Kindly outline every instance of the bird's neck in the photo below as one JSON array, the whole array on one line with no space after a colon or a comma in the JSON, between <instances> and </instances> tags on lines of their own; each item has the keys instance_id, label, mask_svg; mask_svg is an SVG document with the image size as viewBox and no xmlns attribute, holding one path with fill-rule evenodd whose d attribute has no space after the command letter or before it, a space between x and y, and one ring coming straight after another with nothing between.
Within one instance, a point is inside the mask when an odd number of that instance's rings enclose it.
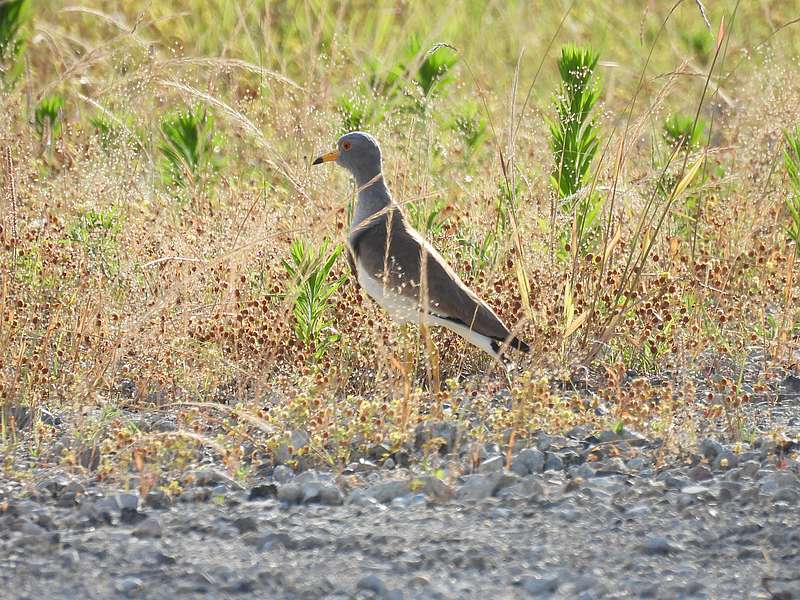
<instances>
[{"instance_id":1,"label":"bird's neck","mask_svg":"<svg viewBox=\"0 0 800 600\"><path fill-rule=\"evenodd\" d=\"M362 182L357 181L359 188L356 206L353 215L351 226L351 230L359 226L363 222L383 210L392 203L391 195L382 176L378 173L375 177Z\"/></svg>"}]
</instances>

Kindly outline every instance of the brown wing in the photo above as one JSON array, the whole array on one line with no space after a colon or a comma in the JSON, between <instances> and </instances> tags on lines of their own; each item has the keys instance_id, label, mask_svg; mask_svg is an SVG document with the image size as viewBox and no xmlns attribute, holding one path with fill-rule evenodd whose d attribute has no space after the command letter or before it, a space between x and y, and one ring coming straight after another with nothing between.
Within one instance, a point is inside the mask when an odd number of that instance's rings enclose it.
<instances>
[{"instance_id":1,"label":"brown wing","mask_svg":"<svg viewBox=\"0 0 800 600\"><path fill-rule=\"evenodd\" d=\"M406 223L400 211L394 208L362 230L353 232L348 240L357 259L367 272L386 283L388 288L418 302L422 291L420 284L421 263L425 263L427 276L427 293L430 312L440 317L465 325L474 331L500 342L505 342L511 333L490 307L476 296L447 264L440 254Z\"/></svg>"}]
</instances>

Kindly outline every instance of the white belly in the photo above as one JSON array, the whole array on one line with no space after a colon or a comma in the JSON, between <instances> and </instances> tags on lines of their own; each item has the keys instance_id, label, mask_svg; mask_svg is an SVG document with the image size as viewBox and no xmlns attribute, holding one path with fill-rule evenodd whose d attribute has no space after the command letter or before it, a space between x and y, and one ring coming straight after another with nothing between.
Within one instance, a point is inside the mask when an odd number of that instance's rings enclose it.
<instances>
[{"instance_id":1,"label":"white belly","mask_svg":"<svg viewBox=\"0 0 800 600\"><path fill-rule=\"evenodd\" d=\"M357 274L359 283L370 297L389 313L392 318L402 323L412 322L419 323L423 314L419 309L418 303L412 299L393 291L381 281L369 274L361 265L357 263Z\"/></svg>"},{"instance_id":2,"label":"white belly","mask_svg":"<svg viewBox=\"0 0 800 600\"><path fill-rule=\"evenodd\" d=\"M385 310L395 320L401 323L410 323L421 324L424 318L427 325L444 327L459 335L475 346L496 357L496 353L491 346L492 340L459 323L440 318L434 314L428 314L421 311L417 301L394 292L382 282L369 274L357 263L356 268L359 283L369 296Z\"/></svg>"}]
</instances>

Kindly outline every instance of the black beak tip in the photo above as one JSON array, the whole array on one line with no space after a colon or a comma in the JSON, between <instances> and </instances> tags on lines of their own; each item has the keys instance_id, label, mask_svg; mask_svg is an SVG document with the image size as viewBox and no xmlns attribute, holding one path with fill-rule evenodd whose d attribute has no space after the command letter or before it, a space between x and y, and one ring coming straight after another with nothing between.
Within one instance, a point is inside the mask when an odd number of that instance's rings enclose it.
<instances>
[{"instance_id":1,"label":"black beak tip","mask_svg":"<svg viewBox=\"0 0 800 600\"><path fill-rule=\"evenodd\" d=\"M317 158L310 164L315 165L321 164L324 162L322 157L321 156Z\"/></svg>"}]
</instances>

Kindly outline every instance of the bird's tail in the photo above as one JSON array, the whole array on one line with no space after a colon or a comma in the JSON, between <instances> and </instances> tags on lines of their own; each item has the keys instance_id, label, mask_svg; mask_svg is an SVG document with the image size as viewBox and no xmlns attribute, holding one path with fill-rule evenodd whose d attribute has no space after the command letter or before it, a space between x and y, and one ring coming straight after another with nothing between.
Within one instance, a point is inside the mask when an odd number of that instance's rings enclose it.
<instances>
[{"instance_id":1,"label":"bird's tail","mask_svg":"<svg viewBox=\"0 0 800 600\"><path fill-rule=\"evenodd\" d=\"M530 353L530 347L528 344L516 337L511 337L507 342L511 347L521 351L525 353Z\"/></svg>"}]
</instances>

